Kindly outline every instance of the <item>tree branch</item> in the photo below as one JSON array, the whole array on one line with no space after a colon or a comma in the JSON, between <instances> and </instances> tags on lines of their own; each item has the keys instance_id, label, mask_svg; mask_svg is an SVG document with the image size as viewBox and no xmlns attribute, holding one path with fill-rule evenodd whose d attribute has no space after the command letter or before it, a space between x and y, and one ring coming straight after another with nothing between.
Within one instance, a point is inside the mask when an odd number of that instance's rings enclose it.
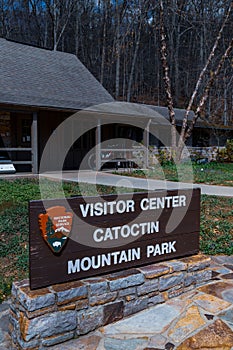
<instances>
[{"instance_id":1,"label":"tree branch","mask_svg":"<svg viewBox=\"0 0 233 350\"><path fill-rule=\"evenodd\" d=\"M229 7L217 37L210 53L206 63L203 69L200 74L194 90L189 102L183 121L178 147L180 147L187 135L186 130L188 122L188 117L190 112L193 105L194 100L198 92L204 76L215 54L217 47L218 49L219 42L222 36L223 31L228 20L233 6L232 2ZM199 116L194 115L194 120L191 122L195 124L198 117Z\"/></svg>"},{"instance_id":2,"label":"tree branch","mask_svg":"<svg viewBox=\"0 0 233 350\"><path fill-rule=\"evenodd\" d=\"M210 90L213 85L223 66L225 61L229 56L231 51L233 48L233 38L230 43L222 57L215 71L210 73L210 78L200 101L197 108L196 109L194 117L190 126L186 132L184 136L184 142L189 138L192 132L198 118L208 98Z\"/></svg>"}]
</instances>

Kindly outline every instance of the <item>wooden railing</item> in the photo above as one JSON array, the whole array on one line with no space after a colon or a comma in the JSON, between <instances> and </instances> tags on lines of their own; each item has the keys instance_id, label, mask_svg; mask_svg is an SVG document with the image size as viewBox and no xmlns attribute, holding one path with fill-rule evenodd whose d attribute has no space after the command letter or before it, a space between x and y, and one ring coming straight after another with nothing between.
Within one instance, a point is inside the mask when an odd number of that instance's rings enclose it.
<instances>
[{"instance_id":1,"label":"wooden railing","mask_svg":"<svg viewBox=\"0 0 233 350\"><path fill-rule=\"evenodd\" d=\"M30 152L30 156L31 160L17 160L11 159L13 164L31 165L32 165L32 157L31 152L32 154L32 148L11 147L7 147L5 148L0 148L0 152L2 151L11 153L12 152Z\"/></svg>"},{"instance_id":2,"label":"wooden railing","mask_svg":"<svg viewBox=\"0 0 233 350\"><path fill-rule=\"evenodd\" d=\"M131 167L134 161L136 164L140 163L144 164L146 155L145 148L141 147L137 147L135 148L118 148L120 149L114 148L101 148L101 164L108 163L116 163L118 162L124 164L124 162L126 167L127 163L129 167Z\"/></svg>"}]
</instances>

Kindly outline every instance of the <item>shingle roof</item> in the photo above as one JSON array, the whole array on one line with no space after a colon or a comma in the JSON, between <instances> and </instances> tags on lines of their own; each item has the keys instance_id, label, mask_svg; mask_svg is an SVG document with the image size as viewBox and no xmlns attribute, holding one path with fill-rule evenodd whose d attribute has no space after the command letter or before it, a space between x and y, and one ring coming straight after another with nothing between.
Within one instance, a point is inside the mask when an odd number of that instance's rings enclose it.
<instances>
[{"instance_id":1,"label":"shingle roof","mask_svg":"<svg viewBox=\"0 0 233 350\"><path fill-rule=\"evenodd\" d=\"M167 107L151 105L145 105L149 108L155 111L164 117L169 120L169 112ZM182 122L185 115L186 111L187 110L183 109L174 108L175 116L176 120L178 125ZM189 121L193 119L194 115L194 112L192 111L190 111L188 118Z\"/></svg>"},{"instance_id":2,"label":"shingle roof","mask_svg":"<svg viewBox=\"0 0 233 350\"><path fill-rule=\"evenodd\" d=\"M51 51L9 41L5 39L0 38L0 103L27 106L48 107L62 109L71 109L78 110L89 106L113 101L112 97L79 60L74 55L56 51Z\"/></svg>"}]
</instances>

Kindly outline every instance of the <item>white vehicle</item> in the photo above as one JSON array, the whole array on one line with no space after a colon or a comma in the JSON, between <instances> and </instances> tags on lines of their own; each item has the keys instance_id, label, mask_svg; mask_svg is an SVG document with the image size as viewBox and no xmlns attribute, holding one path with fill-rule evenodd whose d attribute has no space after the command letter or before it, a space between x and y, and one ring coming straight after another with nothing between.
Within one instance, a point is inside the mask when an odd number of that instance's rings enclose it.
<instances>
[{"instance_id":1,"label":"white vehicle","mask_svg":"<svg viewBox=\"0 0 233 350\"><path fill-rule=\"evenodd\" d=\"M8 174L17 172L12 162L9 158L6 152L0 152L0 174L3 173Z\"/></svg>"}]
</instances>

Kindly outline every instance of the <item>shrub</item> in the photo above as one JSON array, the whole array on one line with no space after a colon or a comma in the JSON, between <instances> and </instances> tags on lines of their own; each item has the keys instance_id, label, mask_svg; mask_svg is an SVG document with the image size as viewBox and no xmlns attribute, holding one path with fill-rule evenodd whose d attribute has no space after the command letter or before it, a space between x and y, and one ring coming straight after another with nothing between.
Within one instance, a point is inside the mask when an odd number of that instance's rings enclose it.
<instances>
[{"instance_id":1,"label":"shrub","mask_svg":"<svg viewBox=\"0 0 233 350\"><path fill-rule=\"evenodd\" d=\"M163 149L159 149L158 154L158 160L161 166L162 165L167 165L174 164L174 158L169 149L165 149L165 148Z\"/></svg>"},{"instance_id":2,"label":"shrub","mask_svg":"<svg viewBox=\"0 0 233 350\"><path fill-rule=\"evenodd\" d=\"M220 162L233 162L233 140L227 140L225 148L219 151L218 153L217 160Z\"/></svg>"}]
</instances>

